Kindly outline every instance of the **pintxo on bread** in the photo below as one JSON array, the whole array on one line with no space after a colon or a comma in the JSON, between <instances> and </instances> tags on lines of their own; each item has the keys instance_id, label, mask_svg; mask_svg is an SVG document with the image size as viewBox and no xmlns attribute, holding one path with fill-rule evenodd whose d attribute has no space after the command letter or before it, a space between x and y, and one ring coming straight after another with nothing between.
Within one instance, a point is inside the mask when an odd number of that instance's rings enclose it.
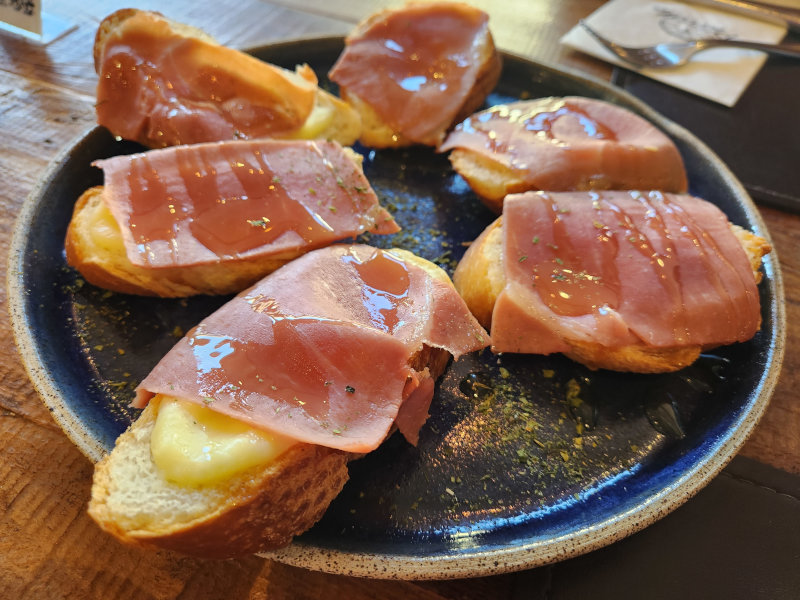
<instances>
[{"instance_id":1,"label":"pintxo on bread","mask_svg":"<svg viewBox=\"0 0 800 600\"><path fill-rule=\"evenodd\" d=\"M502 64L489 30L487 14L466 4L454 2L408 3L407 5L375 13L361 22L346 38L344 51L329 73L330 79L339 85L341 97L360 113L363 127L360 142L366 146L378 148L407 146L417 144L436 146L453 125L479 108L499 79Z\"/></svg>"},{"instance_id":2,"label":"pintxo on bread","mask_svg":"<svg viewBox=\"0 0 800 600\"><path fill-rule=\"evenodd\" d=\"M102 527L128 543L159 546L205 557L237 556L281 547L316 522L347 480L346 462L375 448L396 428L414 444L433 397L434 383L451 358L486 347L490 341L440 268L406 251L356 246L334 246L311 252L273 273L199 323L164 358L138 387L137 405L148 407L96 469L89 512ZM239 435L264 448L255 457L235 447ZM200 480L193 462L213 464ZM218 432L234 429L234 443ZM170 421L160 428L159 419Z\"/></svg>"},{"instance_id":3,"label":"pintxo on bread","mask_svg":"<svg viewBox=\"0 0 800 600\"><path fill-rule=\"evenodd\" d=\"M105 186L89 189L76 204L66 237L67 261L90 282L115 291L169 297L238 292L266 274L309 250L356 236L367 231L384 235L400 230L390 214L381 207L361 168L361 156L331 141L244 140L173 147L97 161L105 176Z\"/></svg>"},{"instance_id":4,"label":"pintxo on bread","mask_svg":"<svg viewBox=\"0 0 800 600\"><path fill-rule=\"evenodd\" d=\"M509 194L532 190L559 191L655 189L680 194L687 190L687 177L680 153L670 138L646 120L625 108L601 100L574 97L548 97L495 106L473 115L458 124L439 147L439 151L451 151L449 157L453 167L468 183L485 204L499 214L502 210L503 198Z\"/></svg>"},{"instance_id":5,"label":"pintxo on bread","mask_svg":"<svg viewBox=\"0 0 800 600\"><path fill-rule=\"evenodd\" d=\"M96 107L97 121L119 137L135 141L152 148L205 142L266 137L334 140L349 146L359 137L361 126L358 114L344 102L318 87L316 74L306 65L298 66L295 72L261 61L245 53L220 45L210 36L194 27L173 21L156 12L133 9L122 9L106 17L99 26L94 45L95 68L99 76Z\"/></svg>"},{"instance_id":6,"label":"pintxo on bread","mask_svg":"<svg viewBox=\"0 0 800 600\"><path fill-rule=\"evenodd\" d=\"M761 257L771 250L767 241L732 225L717 207L696 197L651 191L599 191L595 192L530 192L506 197L502 216L485 230L470 247L454 273L455 285L480 322L491 331L493 351L543 354L562 353L590 367L639 372L670 372L691 364L704 349L749 340L759 329L761 316L757 286Z\"/></svg>"}]
</instances>

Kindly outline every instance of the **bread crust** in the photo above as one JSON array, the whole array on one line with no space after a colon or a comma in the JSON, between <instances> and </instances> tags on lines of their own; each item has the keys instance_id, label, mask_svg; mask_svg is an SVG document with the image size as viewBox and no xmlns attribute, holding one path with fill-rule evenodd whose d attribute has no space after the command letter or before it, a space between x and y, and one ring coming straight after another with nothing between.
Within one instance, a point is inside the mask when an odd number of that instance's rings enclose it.
<instances>
[{"instance_id":1,"label":"bread crust","mask_svg":"<svg viewBox=\"0 0 800 600\"><path fill-rule=\"evenodd\" d=\"M467 305L481 325L490 330L493 309L499 295L505 286L503 251L502 217L499 217L471 244L454 273L453 282ZM564 355L594 370L599 369L644 373L660 373L677 371L693 363L706 348L697 345L659 348L648 346L643 343L615 348L609 348L597 343L566 339L565 343L571 347ZM762 238L738 226L731 225L732 230L742 244L748 256L756 282L761 280L760 266L762 257L771 251L769 243Z\"/></svg>"},{"instance_id":2,"label":"bread crust","mask_svg":"<svg viewBox=\"0 0 800 600\"><path fill-rule=\"evenodd\" d=\"M126 20L134 16L138 11L138 9L128 8L123 8L112 13L102 20L97 30L93 46L93 58L95 71L99 76L106 43L113 32ZM155 14L163 17L160 12Z\"/></svg>"},{"instance_id":3,"label":"bread crust","mask_svg":"<svg viewBox=\"0 0 800 600\"><path fill-rule=\"evenodd\" d=\"M482 154L463 148L456 148L451 151L448 157L454 171L462 177L485 205L496 214L501 214L505 196L514 193L521 193L529 190L530 186L521 176L519 172Z\"/></svg>"}]
</instances>

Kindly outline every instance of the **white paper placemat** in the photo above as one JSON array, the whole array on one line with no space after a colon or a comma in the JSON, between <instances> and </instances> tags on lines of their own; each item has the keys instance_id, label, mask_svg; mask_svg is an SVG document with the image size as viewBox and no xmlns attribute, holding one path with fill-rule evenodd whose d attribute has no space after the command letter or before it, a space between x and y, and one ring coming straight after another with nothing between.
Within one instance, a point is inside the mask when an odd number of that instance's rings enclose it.
<instances>
[{"instance_id":1,"label":"white paper placemat","mask_svg":"<svg viewBox=\"0 0 800 600\"><path fill-rule=\"evenodd\" d=\"M605 37L624 46L646 46L664 42L685 41L701 38L739 39L770 43L780 42L786 34L786 27L688 3L650 0L612 0L585 19L586 23ZM588 34L579 24L561 38L563 44L601 59L639 72L646 76L727 106L733 106L766 60L766 53L732 48L716 48L699 53L685 66L668 70L636 69L616 56Z\"/></svg>"}]
</instances>

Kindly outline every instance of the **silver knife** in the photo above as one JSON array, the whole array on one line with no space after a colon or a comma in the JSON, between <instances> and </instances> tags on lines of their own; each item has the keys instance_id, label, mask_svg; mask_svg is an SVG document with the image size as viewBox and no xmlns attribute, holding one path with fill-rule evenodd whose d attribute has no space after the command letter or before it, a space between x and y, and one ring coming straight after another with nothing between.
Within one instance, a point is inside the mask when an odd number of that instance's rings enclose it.
<instances>
[{"instance_id":1,"label":"silver knife","mask_svg":"<svg viewBox=\"0 0 800 600\"><path fill-rule=\"evenodd\" d=\"M737 13L757 19L781 25L785 25L794 30L800 32L800 16L796 16L780 10L739 0L690 0L691 3L701 4L710 7Z\"/></svg>"}]
</instances>

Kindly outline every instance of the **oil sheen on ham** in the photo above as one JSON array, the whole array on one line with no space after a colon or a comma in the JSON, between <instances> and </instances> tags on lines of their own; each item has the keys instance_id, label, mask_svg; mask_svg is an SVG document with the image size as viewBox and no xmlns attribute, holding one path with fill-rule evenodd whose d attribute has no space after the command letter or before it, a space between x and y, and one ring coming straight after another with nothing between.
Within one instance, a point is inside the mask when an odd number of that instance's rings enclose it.
<instances>
[{"instance_id":1,"label":"oil sheen on ham","mask_svg":"<svg viewBox=\"0 0 800 600\"><path fill-rule=\"evenodd\" d=\"M137 390L137 406L142 406L157 392L182 398L259 427L304 442L364 453L378 446L395 423L412 443L425 420L435 386L427 369L418 370L409 365L409 358L426 346L445 349L455 357L485 347L490 341L451 284L433 277L424 269L389 252L362 245L338 245L311 252L281 268L219 309L188 333L147 376Z\"/></svg>"},{"instance_id":2,"label":"oil sheen on ham","mask_svg":"<svg viewBox=\"0 0 800 600\"><path fill-rule=\"evenodd\" d=\"M258 137L286 137L301 127L311 112L315 103L317 78L309 67L303 65L294 73L263 62L241 52L219 45L207 36L183 34L159 14L140 11L119 24L109 36L98 59L97 116L99 124L108 128L114 135L153 147Z\"/></svg>"},{"instance_id":3,"label":"oil sheen on ham","mask_svg":"<svg viewBox=\"0 0 800 600\"><path fill-rule=\"evenodd\" d=\"M399 230L391 216L382 208L359 166L338 144L332 142L263 140L226 142L181 146L97 161L105 176L104 198L122 231L128 257L133 264L151 267L186 266L274 253L303 248L312 249L365 232L392 233Z\"/></svg>"},{"instance_id":4,"label":"oil sheen on ham","mask_svg":"<svg viewBox=\"0 0 800 600\"><path fill-rule=\"evenodd\" d=\"M550 97L495 106L474 115L457 125L440 147L440 152L460 148L475 152L513 170L528 185L528 189L558 191L599 189L657 189L668 192L685 192L687 187L685 169L678 150L669 138L644 119L625 109L603 101L579 97Z\"/></svg>"},{"instance_id":5,"label":"oil sheen on ham","mask_svg":"<svg viewBox=\"0 0 800 600\"><path fill-rule=\"evenodd\" d=\"M409 5L398 11L384 11L363 24L347 38L345 50L328 75L332 80L370 105L385 123L414 142L435 145L439 143L446 128L453 122L477 80L481 59L477 40L488 35L488 14L463 3L438 3Z\"/></svg>"},{"instance_id":6,"label":"oil sheen on ham","mask_svg":"<svg viewBox=\"0 0 800 600\"><path fill-rule=\"evenodd\" d=\"M491 333L494 351L548 354L570 350L564 340L595 342L611 349L638 343L657 348L693 345L712 347L750 339L760 327L760 307L758 293L750 262L723 213L712 204L692 196L645 192L604 191L600 192L532 192L506 197L503 217L505 288L498 297L493 316Z\"/></svg>"}]
</instances>

